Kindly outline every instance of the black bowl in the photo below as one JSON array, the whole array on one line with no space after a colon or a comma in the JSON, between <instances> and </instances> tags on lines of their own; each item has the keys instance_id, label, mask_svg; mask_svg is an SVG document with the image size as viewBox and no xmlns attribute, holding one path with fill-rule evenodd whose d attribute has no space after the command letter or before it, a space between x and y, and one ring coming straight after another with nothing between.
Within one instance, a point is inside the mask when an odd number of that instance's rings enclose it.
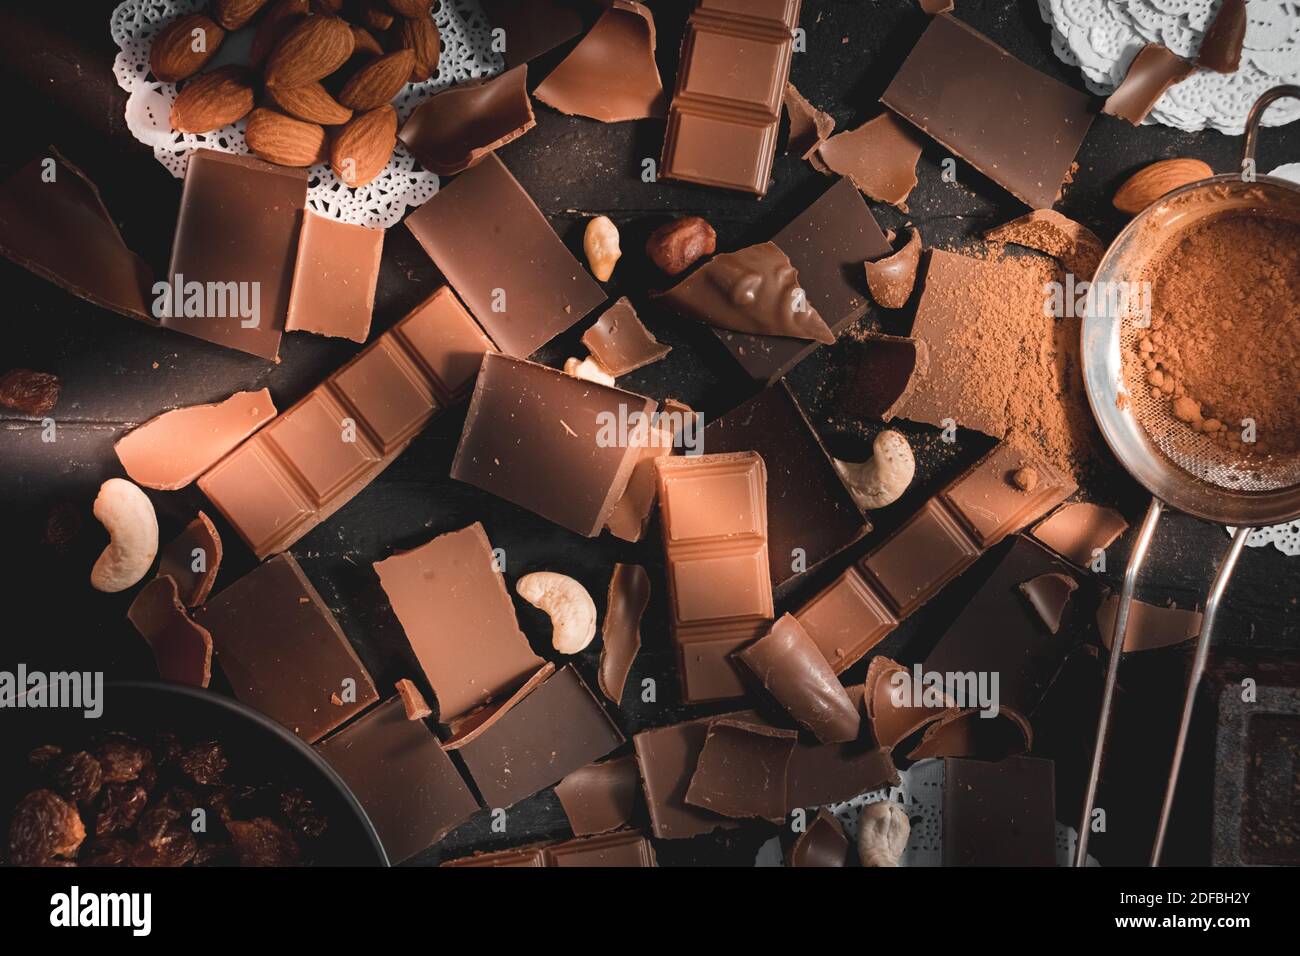
<instances>
[{"instance_id":1,"label":"black bowl","mask_svg":"<svg viewBox=\"0 0 1300 956\"><path fill-rule=\"evenodd\" d=\"M388 866L388 861L372 822L343 780L310 746L273 720L231 698L209 691L159 682L108 682L104 687L102 716L87 720L81 711L27 709L9 710L0 722L0 837L7 835L9 812L27 790L26 755L37 746L52 743L67 747L83 746L94 735L115 730L144 737L151 733L171 732L187 743L211 739L221 741L238 782L301 788L329 821L329 827L313 851L313 864L328 866Z\"/></svg>"}]
</instances>

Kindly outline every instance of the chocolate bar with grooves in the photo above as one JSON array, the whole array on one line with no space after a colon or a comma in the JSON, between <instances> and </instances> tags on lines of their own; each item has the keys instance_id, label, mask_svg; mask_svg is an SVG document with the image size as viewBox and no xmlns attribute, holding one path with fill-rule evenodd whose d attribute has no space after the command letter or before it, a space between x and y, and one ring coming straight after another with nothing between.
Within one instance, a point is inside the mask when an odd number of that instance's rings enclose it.
<instances>
[{"instance_id":1,"label":"chocolate bar with grooves","mask_svg":"<svg viewBox=\"0 0 1300 956\"><path fill-rule=\"evenodd\" d=\"M1003 442L927 503L913 517L794 614L839 674L849 668L914 612L1007 535L1043 516L1078 488L1069 476ZM1021 468L1033 468L1040 481L1032 491L1020 491L1010 479Z\"/></svg>"},{"instance_id":2,"label":"chocolate bar with grooves","mask_svg":"<svg viewBox=\"0 0 1300 956\"><path fill-rule=\"evenodd\" d=\"M623 830L600 835L560 842L535 844L500 851L480 853L442 863L443 867L589 867L601 868L624 867L654 867L658 866L652 845L642 832L631 830Z\"/></svg>"},{"instance_id":3,"label":"chocolate bar with grooves","mask_svg":"<svg viewBox=\"0 0 1300 956\"><path fill-rule=\"evenodd\" d=\"M465 394L484 353L495 349L448 287L443 287L287 411L283 412L199 478L198 485L235 528L259 559L286 549L342 507L375 478L445 406Z\"/></svg>"}]
</instances>

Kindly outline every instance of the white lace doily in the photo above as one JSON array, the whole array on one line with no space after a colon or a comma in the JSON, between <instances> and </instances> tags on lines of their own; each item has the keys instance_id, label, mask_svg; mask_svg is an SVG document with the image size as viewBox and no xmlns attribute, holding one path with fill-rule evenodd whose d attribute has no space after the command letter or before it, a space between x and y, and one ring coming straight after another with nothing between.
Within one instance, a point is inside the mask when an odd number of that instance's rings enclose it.
<instances>
[{"instance_id":1,"label":"white lace doily","mask_svg":"<svg viewBox=\"0 0 1300 956\"><path fill-rule=\"evenodd\" d=\"M859 814L863 806L887 799L898 803L905 811L912 823L907 847L900 860L900 866L913 867L940 866L942 861L942 802L944 783L944 761L940 759L926 759L918 762L908 769L900 771L901 786L865 793L848 801L827 807L843 826L851 844L855 846ZM1071 866L1075 829L1056 823L1056 861L1058 866ZM760 867L785 866L780 837L773 837L762 845L757 852L754 865ZM1088 866L1099 866L1098 862L1089 855Z\"/></svg>"},{"instance_id":2,"label":"white lace doily","mask_svg":"<svg viewBox=\"0 0 1300 956\"><path fill-rule=\"evenodd\" d=\"M1300 521L1294 521L1289 523L1258 529L1249 534L1246 541L1246 547L1262 547L1271 545L1288 556L1300 556ZM1231 536L1237 529L1228 526L1225 531Z\"/></svg>"},{"instance_id":3,"label":"white lace doily","mask_svg":"<svg viewBox=\"0 0 1300 956\"><path fill-rule=\"evenodd\" d=\"M141 143L152 147L156 158L178 178L183 177L188 155L199 147L234 153L248 153L243 137L244 121L207 134L182 134L171 131L168 120L177 85L155 81L148 72L149 47L156 32L175 17L204 9L206 0L123 0L111 14L111 34L120 51L113 67L120 86L129 93L125 114L129 130ZM400 141L386 169L371 183L354 189L341 184L326 163L312 167L307 204L314 212L347 222L386 229L400 221L408 207L418 207L438 192L439 178L418 165ZM432 94L457 82L496 75L505 67L502 56L491 50L491 29L477 0L431 0L442 39L442 51L437 74L424 83L408 84L394 103L400 122ZM208 67L248 61L255 24L228 35Z\"/></svg>"},{"instance_id":4,"label":"white lace doily","mask_svg":"<svg viewBox=\"0 0 1300 956\"><path fill-rule=\"evenodd\" d=\"M1220 0L1038 0L1041 17L1053 27L1053 49L1064 62L1081 68L1087 87L1098 95L1109 95L1122 81L1133 58L1146 42L1159 42L1180 56L1193 59ZM1241 135L1248 110L1261 93L1278 84L1300 83L1300 4L1292 0L1247 0L1248 23L1240 69L1230 76L1202 69L1166 91L1145 122L1158 123L1189 131L1212 128L1231 135ZM1280 100L1264 116L1265 125L1281 125L1300 118L1300 101Z\"/></svg>"}]
</instances>

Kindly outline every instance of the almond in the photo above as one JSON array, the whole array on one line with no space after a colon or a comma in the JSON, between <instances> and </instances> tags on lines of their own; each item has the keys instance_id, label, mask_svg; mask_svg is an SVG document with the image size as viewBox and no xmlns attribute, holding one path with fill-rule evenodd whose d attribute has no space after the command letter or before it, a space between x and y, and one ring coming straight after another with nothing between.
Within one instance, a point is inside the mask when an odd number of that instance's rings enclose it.
<instances>
[{"instance_id":1,"label":"almond","mask_svg":"<svg viewBox=\"0 0 1300 956\"><path fill-rule=\"evenodd\" d=\"M162 28L153 40L150 52L150 68L157 79L164 82L175 82L193 75L199 71L217 51L225 36L225 31L211 19L201 14L190 14L179 18Z\"/></svg>"},{"instance_id":2,"label":"almond","mask_svg":"<svg viewBox=\"0 0 1300 956\"><path fill-rule=\"evenodd\" d=\"M398 31L398 46L412 51L415 56L415 64L410 77L411 82L422 82L429 79L437 70L440 56L440 35L438 29L431 16L426 12L423 17L416 19L403 19Z\"/></svg>"},{"instance_id":3,"label":"almond","mask_svg":"<svg viewBox=\"0 0 1300 956\"><path fill-rule=\"evenodd\" d=\"M204 133L219 129L244 117L253 109L256 77L250 69L231 65L222 67L196 77L185 85L174 101L170 116L170 124L173 130L186 133Z\"/></svg>"},{"instance_id":4,"label":"almond","mask_svg":"<svg viewBox=\"0 0 1300 956\"><path fill-rule=\"evenodd\" d=\"M1172 158L1154 163L1137 172L1122 185L1113 198L1113 206L1123 212L1135 215L1145 209L1165 194L1183 185L1213 176L1212 168L1203 161L1189 158Z\"/></svg>"},{"instance_id":5,"label":"almond","mask_svg":"<svg viewBox=\"0 0 1300 956\"><path fill-rule=\"evenodd\" d=\"M346 106L359 110L370 110L390 102L407 83L415 64L415 56L412 50L403 49L376 59L359 70L344 86L339 95L339 101Z\"/></svg>"},{"instance_id":6,"label":"almond","mask_svg":"<svg viewBox=\"0 0 1300 956\"><path fill-rule=\"evenodd\" d=\"M432 4L429 0L387 0L387 6L395 13L404 18L419 18L429 15Z\"/></svg>"},{"instance_id":7,"label":"almond","mask_svg":"<svg viewBox=\"0 0 1300 956\"><path fill-rule=\"evenodd\" d=\"M352 29L354 37L354 55L380 56L384 55L384 49L377 39L367 30L353 24Z\"/></svg>"},{"instance_id":8,"label":"almond","mask_svg":"<svg viewBox=\"0 0 1300 956\"><path fill-rule=\"evenodd\" d=\"M393 26L394 16L381 0L361 0L361 19L365 26L373 31L384 32Z\"/></svg>"},{"instance_id":9,"label":"almond","mask_svg":"<svg viewBox=\"0 0 1300 956\"><path fill-rule=\"evenodd\" d=\"M266 60L271 51L279 42L296 24L307 16L309 5L308 0L276 0L259 23L252 44L250 60L253 65L260 67Z\"/></svg>"},{"instance_id":10,"label":"almond","mask_svg":"<svg viewBox=\"0 0 1300 956\"><path fill-rule=\"evenodd\" d=\"M336 101L320 82L316 82L297 87L267 87L268 98L285 113L302 120L323 125L340 125L349 121L353 115L352 110Z\"/></svg>"},{"instance_id":11,"label":"almond","mask_svg":"<svg viewBox=\"0 0 1300 956\"><path fill-rule=\"evenodd\" d=\"M321 79L336 71L351 55L354 43L351 27L346 21L336 17L314 15L307 18L290 29L274 48L267 62L266 79L269 85L288 87L302 86Z\"/></svg>"},{"instance_id":12,"label":"almond","mask_svg":"<svg viewBox=\"0 0 1300 956\"><path fill-rule=\"evenodd\" d=\"M213 15L217 22L228 31L238 30L252 20L252 19L269 0L213 0L212 7Z\"/></svg>"},{"instance_id":13,"label":"almond","mask_svg":"<svg viewBox=\"0 0 1300 956\"><path fill-rule=\"evenodd\" d=\"M252 153L267 161L285 166L301 167L313 165L321 155L325 139L324 129L320 125L299 120L267 108L257 108L249 115L245 131L245 139Z\"/></svg>"},{"instance_id":14,"label":"almond","mask_svg":"<svg viewBox=\"0 0 1300 956\"><path fill-rule=\"evenodd\" d=\"M359 114L335 133L330 150L330 164L338 178L349 186L360 186L372 181L385 167L393 152L396 143L397 117L392 105L384 105L371 111Z\"/></svg>"}]
</instances>

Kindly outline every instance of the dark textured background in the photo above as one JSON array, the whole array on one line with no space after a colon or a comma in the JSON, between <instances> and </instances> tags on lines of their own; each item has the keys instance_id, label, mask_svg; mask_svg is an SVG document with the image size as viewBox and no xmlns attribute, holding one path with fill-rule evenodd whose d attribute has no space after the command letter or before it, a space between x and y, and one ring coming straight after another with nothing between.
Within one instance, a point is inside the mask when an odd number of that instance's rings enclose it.
<instances>
[{"instance_id":1,"label":"dark textured background","mask_svg":"<svg viewBox=\"0 0 1300 956\"><path fill-rule=\"evenodd\" d=\"M0 365L52 370L63 380L58 443L42 444L35 423L11 416L0 419L0 534L6 542L0 584L0 665L106 670L112 676L150 676L154 669L146 648L124 617L131 595L101 595L87 586L88 569L105 541L89 510L99 482L122 472L111 443L127 429L171 407L219 400L235 390L269 386L279 408L287 407L358 349L352 344L299 333L284 337L280 366L121 318L82 302L4 260L0 262L6 305ZM544 567L573 574L603 603L610 567L615 560L644 563L657 588L643 629L645 644L618 719L626 734L693 715L679 704L666 632L661 556L655 528L641 545L581 538L446 476L464 418L462 408L440 417L396 463L336 516L292 549L326 599L381 688L420 672L371 568L372 562L478 519L495 545L506 549L511 577ZM710 334L648 307L644 294L655 280L639 253L646 233L673 214L702 213L718 228L722 250L766 239L820 194L830 182L793 157L778 156L770 193L762 200L679 184L640 182L640 160L659 154L662 122L607 125L563 116L538 103L538 127L500 153L577 255L586 217L608 213L622 229L625 256L609 292L630 294L654 334L675 347L668 360L619 379L630 390L685 400L711 418L740 402L750 389ZM96 181L130 245L160 274L166 268L181 186L125 128L108 24L112 1L77 3L8 2L0 10L0 71L7 93L5 174L52 142ZM913 0L806 0L802 17L809 51L795 57L791 79L809 99L849 129L878 113L877 99L927 21ZM1102 115L1092 127L1060 209L1110 239L1124 222L1108 200L1127 174L1158 158L1195 155L1221 172L1236 168L1241 138L1129 125ZM1123 680L1146 716L1116 729L1124 746L1150 752L1150 778L1127 780L1107 802L1113 833L1093 844L1106 862L1144 859L1185 658L1179 649L1126 662ZM923 154L909 214L872 204L883 228L918 223L928 245L953 248L1026 210L1010 195L961 163L958 185L939 180L944 150L931 143ZM1266 548L1247 550L1224 610L1218 639L1245 652L1294 651L1300 638L1300 561ZM873 515L876 532L802 581L785 604L794 608L992 445L968 432L952 447L933 441L933 429L900 424L918 447L918 480L900 502ZM1221 530L1178 515L1165 519L1140 594L1152 601L1197 605L1228 538ZM835 390L856 359L854 342L820 350L790 377L832 453L861 460L877 427L837 411ZM1082 89L1077 71L1057 62L1033 0L957 0L957 14L1031 65ZM404 226L388 233L373 332L388 328L441 282L440 276ZM492 834L482 813L420 860L568 833L559 804L548 790L510 810L508 834ZM994 554L908 621L879 648L908 663L922 659L996 560ZM1206 860L1209 744L1201 727L1190 762L1186 805L1171 839L1171 860ZM252 556L194 487L175 493L152 493L165 542L203 508L217 520L227 551L218 590L254 566ZM658 845L661 863L746 862L771 829L755 825L724 835ZM660 66L670 87L688 1L656 0ZM1147 499L1136 484L1114 471L1093 481L1087 493L1139 520ZM84 520L79 535L62 554L41 545L47 510L63 501L75 505ZM1260 169L1300 159L1300 123L1264 133ZM550 653L546 619L522 604L520 620L539 652ZM551 364L577 353L581 324L540 353ZM872 311L864 322L905 333L912 314ZM658 677L659 703L642 705L633 691L644 676ZM1108 580L1117 580L1128 550L1123 542L1110 549ZM533 65L533 84L563 55L563 48ZM594 687L595 644L577 662ZM865 663L844 676L860 681Z\"/></svg>"}]
</instances>

